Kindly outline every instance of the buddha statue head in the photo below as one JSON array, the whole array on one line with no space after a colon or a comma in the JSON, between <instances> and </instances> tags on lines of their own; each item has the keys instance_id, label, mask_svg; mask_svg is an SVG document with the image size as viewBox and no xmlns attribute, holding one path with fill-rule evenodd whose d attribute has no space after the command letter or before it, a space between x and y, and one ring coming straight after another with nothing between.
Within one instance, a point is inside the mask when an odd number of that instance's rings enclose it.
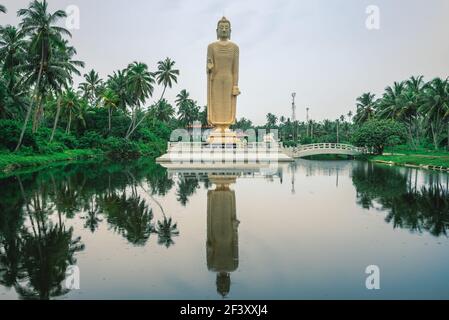
<instances>
[{"instance_id":1,"label":"buddha statue head","mask_svg":"<svg viewBox=\"0 0 449 320\"><path fill-rule=\"evenodd\" d=\"M222 17L219 21L217 25L217 31L216 29L217 35L217 39L224 40L230 40L231 38L231 24L229 20L224 17Z\"/></svg>"}]
</instances>

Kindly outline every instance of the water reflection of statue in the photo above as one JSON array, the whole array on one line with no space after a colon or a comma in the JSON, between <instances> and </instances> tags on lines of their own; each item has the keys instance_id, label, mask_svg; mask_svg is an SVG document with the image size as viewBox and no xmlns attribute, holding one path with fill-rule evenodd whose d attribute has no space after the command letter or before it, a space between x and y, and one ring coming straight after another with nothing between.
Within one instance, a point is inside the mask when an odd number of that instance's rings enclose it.
<instances>
[{"instance_id":1,"label":"water reflection of statue","mask_svg":"<svg viewBox=\"0 0 449 320\"><path fill-rule=\"evenodd\" d=\"M230 177L220 176L218 177L210 177L210 180L216 185L216 189L208 191L207 218L207 263L208 269L217 273L217 278L216 283L218 292L224 297L229 293L231 284L230 273L234 271L238 268L238 226L239 222L236 216L236 207L235 192L229 188L230 184L235 183L235 177Z\"/></svg>"}]
</instances>

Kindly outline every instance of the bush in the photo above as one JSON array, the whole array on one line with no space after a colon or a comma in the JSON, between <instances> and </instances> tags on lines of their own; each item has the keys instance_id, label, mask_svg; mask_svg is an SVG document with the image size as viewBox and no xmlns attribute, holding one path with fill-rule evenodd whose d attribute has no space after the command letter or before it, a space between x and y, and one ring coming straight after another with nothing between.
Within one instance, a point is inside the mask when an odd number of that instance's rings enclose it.
<instances>
[{"instance_id":1,"label":"bush","mask_svg":"<svg viewBox=\"0 0 449 320\"><path fill-rule=\"evenodd\" d=\"M105 144L105 140L101 135L96 132L92 131L87 131L79 140L79 147L82 148L86 149L90 148L101 149L104 144Z\"/></svg>"},{"instance_id":2,"label":"bush","mask_svg":"<svg viewBox=\"0 0 449 320\"><path fill-rule=\"evenodd\" d=\"M5 148L11 151L14 150L18 142L22 128L22 124L19 122L14 120L10 120L0 119L0 147ZM30 126L25 131L22 145L36 149L36 141L33 135Z\"/></svg>"},{"instance_id":3,"label":"bush","mask_svg":"<svg viewBox=\"0 0 449 320\"><path fill-rule=\"evenodd\" d=\"M47 142L43 142L38 144L38 148L37 152L41 154L50 154L63 152L66 149L65 146L60 143L56 142L49 143Z\"/></svg>"},{"instance_id":4,"label":"bush","mask_svg":"<svg viewBox=\"0 0 449 320\"><path fill-rule=\"evenodd\" d=\"M141 154L137 143L127 140L123 138L110 137L105 140L102 149L106 152L106 156L114 160L124 160L135 159L139 158Z\"/></svg>"}]
</instances>

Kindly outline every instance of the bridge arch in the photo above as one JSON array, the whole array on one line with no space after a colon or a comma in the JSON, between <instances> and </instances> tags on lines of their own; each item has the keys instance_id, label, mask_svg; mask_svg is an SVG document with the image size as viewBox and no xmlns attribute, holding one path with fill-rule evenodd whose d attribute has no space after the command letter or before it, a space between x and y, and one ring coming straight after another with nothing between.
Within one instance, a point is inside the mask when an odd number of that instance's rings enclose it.
<instances>
[{"instance_id":1,"label":"bridge arch","mask_svg":"<svg viewBox=\"0 0 449 320\"><path fill-rule=\"evenodd\" d=\"M347 144L329 143L319 143L313 144L302 145L295 147L284 148L286 154L291 157L296 158L301 158L309 156L328 154L349 155L354 156L364 154L368 154L369 150L366 148L362 148L356 147L352 145Z\"/></svg>"}]
</instances>

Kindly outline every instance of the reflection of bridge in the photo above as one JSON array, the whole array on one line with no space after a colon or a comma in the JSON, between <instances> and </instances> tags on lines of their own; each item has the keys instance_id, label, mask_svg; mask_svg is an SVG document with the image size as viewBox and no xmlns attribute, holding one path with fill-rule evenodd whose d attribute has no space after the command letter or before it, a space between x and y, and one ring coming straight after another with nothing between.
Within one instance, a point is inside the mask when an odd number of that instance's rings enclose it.
<instances>
[{"instance_id":1,"label":"reflection of bridge","mask_svg":"<svg viewBox=\"0 0 449 320\"><path fill-rule=\"evenodd\" d=\"M289 156L295 158L301 158L309 156L327 154L351 155L352 156L369 153L369 150L366 148L361 148L346 144L328 143L320 143L316 144L301 145L296 147L283 148L284 152Z\"/></svg>"}]
</instances>

